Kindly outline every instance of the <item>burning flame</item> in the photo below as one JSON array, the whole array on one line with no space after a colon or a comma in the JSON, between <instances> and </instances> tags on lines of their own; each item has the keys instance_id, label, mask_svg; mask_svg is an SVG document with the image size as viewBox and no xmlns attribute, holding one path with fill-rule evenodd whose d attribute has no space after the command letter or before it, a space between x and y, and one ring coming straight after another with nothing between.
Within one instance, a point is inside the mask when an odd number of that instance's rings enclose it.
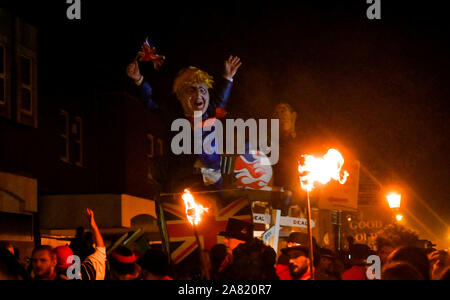
<instances>
[{"instance_id":1,"label":"burning flame","mask_svg":"<svg viewBox=\"0 0 450 300\"><path fill-rule=\"evenodd\" d=\"M196 203L193 196L187 188L182 196L182 198L184 201L186 209L186 213L188 221L194 226L198 225L201 221L201 216L206 212L208 212L208 209L203 207L203 206Z\"/></svg>"},{"instance_id":2,"label":"burning flame","mask_svg":"<svg viewBox=\"0 0 450 300\"><path fill-rule=\"evenodd\" d=\"M312 191L316 182L323 184L326 184L333 179L337 181L341 184L345 183L349 175L348 171L340 172L344 163L344 159L340 152L332 148L323 158L319 158L309 155L303 155L301 159L305 162L299 164L298 170L300 174L301 188L309 192Z\"/></svg>"}]
</instances>

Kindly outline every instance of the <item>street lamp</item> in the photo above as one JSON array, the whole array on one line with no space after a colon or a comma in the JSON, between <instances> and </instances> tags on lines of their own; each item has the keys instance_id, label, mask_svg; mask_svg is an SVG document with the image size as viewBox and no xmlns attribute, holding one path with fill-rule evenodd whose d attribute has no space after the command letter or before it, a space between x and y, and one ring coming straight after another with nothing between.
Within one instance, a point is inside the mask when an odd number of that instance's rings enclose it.
<instances>
[{"instance_id":1,"label":"street lamp","mask_svg":"<svg viewBox=\"0 0 450 300\"><path fill-rule=\"evenodd\" d=\"M389 206L393 211L395 214L395 220L399 223L403 221L404 217L400 212L401 202L401 194L400 194L396 192L392 192L386 196Z\"/></svg>"},{"instance_id":2,"label":"street lamp","mask_svg":"<svg viewBox=\"0 0 450 300\"><path fill-rule=\"evenodd\" d=\"M400 208L401 200L401 195L395 192L391 193L386 196L388 202L391 209L398 209Z\"/></svg>"}]
</instances>

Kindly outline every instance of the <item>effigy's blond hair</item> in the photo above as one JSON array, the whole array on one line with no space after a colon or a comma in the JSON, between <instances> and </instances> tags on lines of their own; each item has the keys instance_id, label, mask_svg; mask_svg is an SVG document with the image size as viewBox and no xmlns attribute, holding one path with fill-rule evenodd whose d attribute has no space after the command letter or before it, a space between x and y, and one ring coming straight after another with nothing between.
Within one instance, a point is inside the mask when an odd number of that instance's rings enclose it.
<instances>
[{"instance_id":1,"label":"effigy's blond hair","mask_svg":"<svg viewBox=\"0 0 450 300\"><path fill-rule=\"evenodd\" d=\"M211 89L213 85L214 81L212 76L205 72L195 67L192 66L181 70L177 75L174 82L173 88L173 92L180 98L180 94L184 87L191 86L195 84L200 84L202 83L206 84L209 89Z\"/></svg>"}]
</instances>

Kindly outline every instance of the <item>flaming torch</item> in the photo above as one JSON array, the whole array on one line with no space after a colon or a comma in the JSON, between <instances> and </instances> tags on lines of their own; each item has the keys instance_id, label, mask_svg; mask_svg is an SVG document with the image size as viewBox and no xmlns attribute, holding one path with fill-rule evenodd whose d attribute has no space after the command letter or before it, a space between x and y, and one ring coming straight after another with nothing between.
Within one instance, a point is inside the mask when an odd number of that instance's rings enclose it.
<instances>
[{"instance_id":1,"label":"flaming torch","mask_svg":"<svg viewBox=\"0 0 450 300\"><path fill-rule=\"evenodd\" d=\"M313 237L311 223L311 211L310 192L313 190L316 183L326 184L332 180L332 179L337 181L341 184L345 184L349 174L347 171L342 171L342 167L344 163L344 159L340 152L332 148L323 158L319 158L309 155L302 155L298 169L300 175L299 177L301 185L301 188L307 192L307 213L308 225L309 249L311 277L314 281L314 271L313 267L314 263L313 244Z\"/></svg>"},{"instance_id":2,"label":"flaming torch","mask_svg":"<svg viewBox=\"0 0 450 300\"><path fill-rule=\"evenodd\" d=\"M185 190L182 196L185 205L187 218L193 227L193 229L198 246L199 250L200 259L202 267L203 278L209 279L209 274L207 271L206 266L203 255L203 251L198 234L197 227L201 221L201 218L204 213L209 211L208 209L196 203L194 197L188 189Z\"/></svg>"}]
</instances>

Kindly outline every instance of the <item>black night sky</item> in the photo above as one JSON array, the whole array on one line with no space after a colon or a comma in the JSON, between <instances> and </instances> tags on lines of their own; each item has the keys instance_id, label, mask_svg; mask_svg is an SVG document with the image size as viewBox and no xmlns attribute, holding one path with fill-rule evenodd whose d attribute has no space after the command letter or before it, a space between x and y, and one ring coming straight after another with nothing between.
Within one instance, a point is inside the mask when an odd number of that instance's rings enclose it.
<instances>
[{"instance_id":1,"label":"black night sky","mask_svg":"<svg viewBox=\"0 0 450 300\"><path fill-rule=\"evenodd\" d=\"M437 1L382 1L382 20L368 20L366 16L367 0L335 1L275 1L271 2L243 0L215 1L104 1L82 0L82 21L69 21L66 17L67 4L63 1L14 1L13 12L39 28L39 87L41 96L66 93L82 95L97 91L121 90L130 85L124 73L127 63L132 61L146 35L168 59L158 74L149 65L142 72L154 82L158 93L166 95L175 74L182 67L194 65L219 75L224 61L230 53L241 57L244 63L237 77L229 108L232 117L254 118L267 117L273 104L283 100L291 103L299 113L299 128L324 139L337 140L385 184L395 183L408 188L407 203L409 209L441 237L447 237L450 229L428 211L420 201L426 202L446 223L450 221L449 105L450 93L449 20L444 7Z\"/></svg>"}]
</instances>

